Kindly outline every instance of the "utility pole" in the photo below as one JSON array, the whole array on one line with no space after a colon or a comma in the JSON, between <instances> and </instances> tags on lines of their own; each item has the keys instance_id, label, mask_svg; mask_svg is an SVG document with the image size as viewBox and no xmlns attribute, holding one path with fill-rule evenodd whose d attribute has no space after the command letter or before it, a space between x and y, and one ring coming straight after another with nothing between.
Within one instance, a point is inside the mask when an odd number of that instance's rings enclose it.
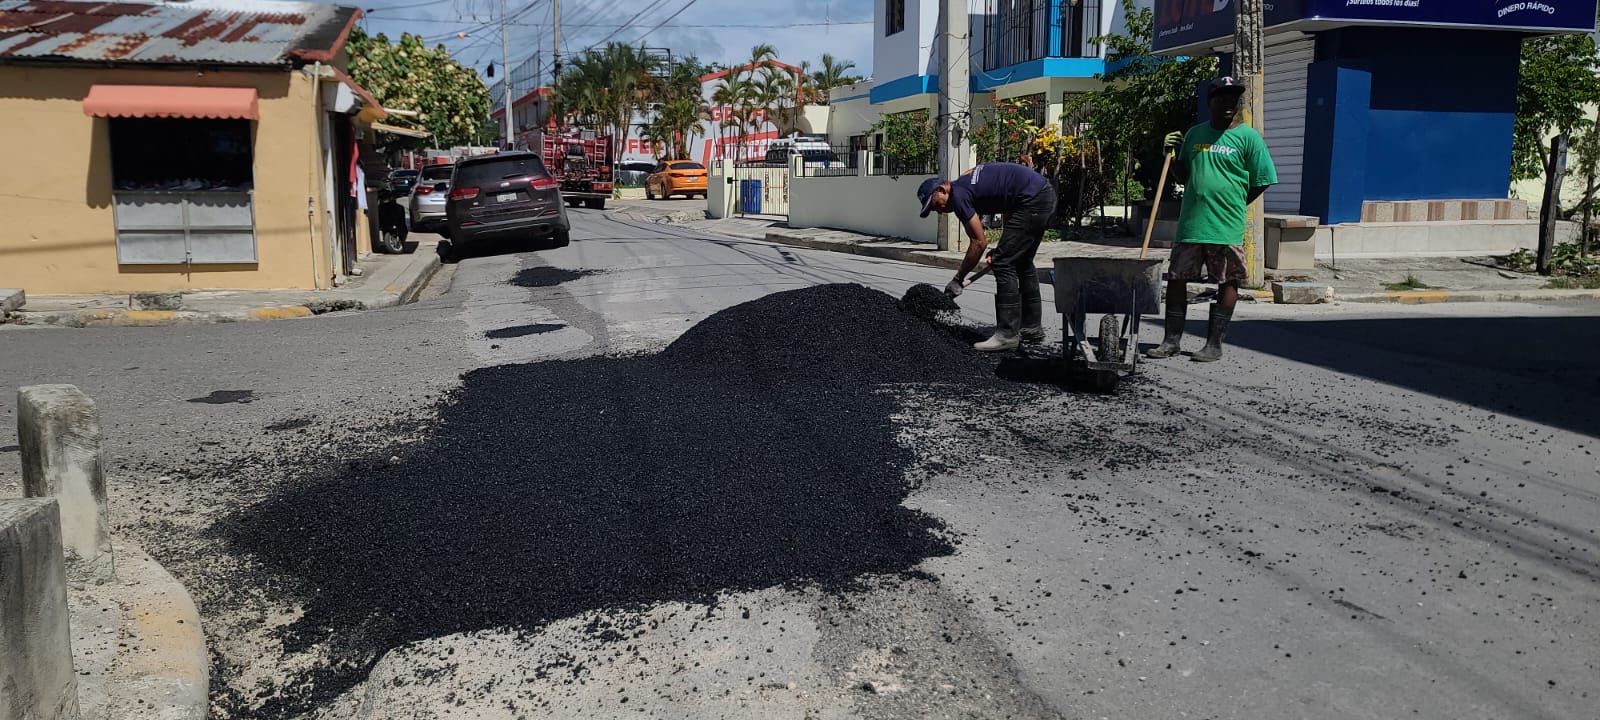
<instances>
[{"instance_id":1,"label":"utility pole","mask_svg":"<svg viewBox=\"0 0 1600 720\"><path fill-rule=\"evenodd\" d=\"M968 0L942 0L940 19L941 40L939 47L941 62L937 125L939 134L938 159L940 176L948 181L958 178L970 154L966 133L969 118L966 112L970 105L969 74ZM940 214L939 218L938 245L939 250L963 251L968 243L954 214Z\"/></svg>"},{"instance_id":2,"label":"utility pole","mask_svg":"<svg viewBox=\"0 0 1600 720\"><path fill-rule=\"evenodd\" d=\"M504 111L503 116L505 131L504 142L507 150L515 148L514 134L512 71L509 54L509 44L507 18L507 0L500 0L500 19L503 60L503 68Z\"/></svg>"},{"instance_id":3,"label":"utility pole","mask_svg":"<svg viewBox=\"0 0 1600 720\"><path fill-rule=\"evenodd\" d=\"M1246 90L1241 100L1243 122L1265 135L1264 106L1263 0L1237 0L1234 65L1233 74L1245 81ZM1258 198L1248 209L1244 245L1244 250L1248 264L1248 285L1254 289L1264 285L1264 198Z\"/></svg>"},{"instance_id":4,"label":"utility pole","mask_svg":"<svg viewBox=\"0 0 1600 720\"><path fill-rule=\"evenodd\" d=\"M559 78L562 69L561 54L560 0L553 0L553 70L551 83L553 86Z\"/></svg>"}]
</instances>

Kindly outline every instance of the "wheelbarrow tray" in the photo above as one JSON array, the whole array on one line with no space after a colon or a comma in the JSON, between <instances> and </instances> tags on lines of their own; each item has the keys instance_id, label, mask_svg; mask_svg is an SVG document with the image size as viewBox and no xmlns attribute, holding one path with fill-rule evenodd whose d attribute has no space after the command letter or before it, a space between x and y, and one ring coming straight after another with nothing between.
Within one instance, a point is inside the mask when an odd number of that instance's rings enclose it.
<instances>
[{"instance_id":1,"label":"wheelbarrow tray","mask_svg":"<svg viewBox=\"0 0 1600 720\"><path fill-rule=\"evenodd\" d=\"M1068 257L1055 259L1051 277L1057 310L1064 316L1065 336L1062 349L1069 362L1094 374L1097 385L1104 389L1112 388L1122 375L1135 372L1137 363L1139 316L1160 310L1161 259ZM1085 319L1090 313L1108 316L1101 323L1101 349L1087 342Z\"/></svg>"},{"instance_id":2,"label":"wheelbarrow tray","mask_svg":"<svg viewBox=\"0 0 1600 720\"><path fill-rule=\"evenodd\" d=\"M1161 311L1160 290L1161 285L1160 270L1163 259L1075 257L1054 258L1053 281L1056 309L1068 318L1080 314L1153 314Z\"/></svg>"}]
</instances>

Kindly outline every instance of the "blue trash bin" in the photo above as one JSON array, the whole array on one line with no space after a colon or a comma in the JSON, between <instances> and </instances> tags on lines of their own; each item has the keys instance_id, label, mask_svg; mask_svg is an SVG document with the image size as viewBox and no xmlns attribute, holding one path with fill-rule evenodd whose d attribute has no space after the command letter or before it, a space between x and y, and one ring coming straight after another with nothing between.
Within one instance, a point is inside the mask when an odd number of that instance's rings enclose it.
<instances>
[{"instance_id":1,"label":"blue trash bin","mask_svg":"<svg viewBox=\"0 0 1600 720\"><path fill-rule=\"evenodd\" d=\"M740 190L741 212L748 214L757 214L761 213L762 197L762 180L742 180Z\"/></svg>"}]
</instances>

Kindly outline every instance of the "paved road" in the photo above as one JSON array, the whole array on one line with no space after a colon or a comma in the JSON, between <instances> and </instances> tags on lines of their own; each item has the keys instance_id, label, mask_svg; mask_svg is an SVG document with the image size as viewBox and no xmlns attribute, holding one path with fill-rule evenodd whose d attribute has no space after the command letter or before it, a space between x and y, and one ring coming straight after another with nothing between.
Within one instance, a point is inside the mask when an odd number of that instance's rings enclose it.
<instances>
[{"instance_id":1,"label":"paved road","mask_svg":"<svg viewBox=\"0 0 1600 720\"><path fill-rule=\"evenodd\" d=\"M897 422L921 460L907 504L937 517L958 543L956 553L923 561L919 575L867 578L849 594L778 588L729 594L717 603L591 611L538 628L476 631L421 641L372 660L367 680L321 703L324 717L797 717L1588 718L1600 707L1600 412L1600 307L1503 304L1426 307L1243 307L1228 359L1210 366L1169 360L1108 399L1042 385L1026 406L905 392ZM577 210L573 246L556 252L487 254L448 267L418 305L284 322L173 328L81 330L0 328L0 413L9 427L17 384L75 382L96 398L106 419L116 526L170 565L197 593L216 655L218 715L246 717L261 699L288 697L325 655L277 635L300 611L279 585L246 586L251 560L227 555L211 528L220 515L275 493L274 482L322 456L414 442L414 433L384 420L427 415L473 368L658 350L713 312L781 290L855 281L898 295L912 282L942 282L942 270L707 236ZM0 494L18 494L16 449L0 446ZM966 295L969 321L988 322L986 292ZM1002 375L1037 381L1036 367L1008 365Z\"/></svg>"}]
</instances>

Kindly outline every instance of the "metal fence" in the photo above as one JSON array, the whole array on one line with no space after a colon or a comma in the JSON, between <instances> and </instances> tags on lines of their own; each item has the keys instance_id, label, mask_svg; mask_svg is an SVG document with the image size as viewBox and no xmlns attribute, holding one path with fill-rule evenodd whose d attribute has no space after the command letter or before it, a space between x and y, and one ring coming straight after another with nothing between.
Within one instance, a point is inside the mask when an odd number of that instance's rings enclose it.
<instances>
[{"instance_id":1,"label":"metal fence","mask_svg":"<svg viewBox=\"0 0 1600 720\"><path fill-rule=\"evenodd\" d=\"M1047 0L991 0L984 21L984 36L987 40L987 49L984 55L984 70L993 70L1048 57L1079 58L1100 57L1100 45L1091 41L1099 32L1103 0L1081 0L1076 3L1052 3Z\"/></svg>"},{"instance_id":2,"label":"metal fence","mask_svg":"<svg viewBox=\"0 0 1600 720\"><path fill-rule=\"evenodd\" d=\"M836 177L855 176L860 174L858 148L853 149L850 145L830 145L826 152L820 150L807 150L803 152L804 160L800 169L800 177Z\"/></svg>"},{"instance_id":3,"label":"metal fence","mask_svg":"<svg viewBox=\"0 0 1600 720\"><path fill-rule=\"evenodd\" d=\"M882 152L874 154L874 162L871 168L870 176L879 176L929 175L937 174L937 159L932 157L923 159L911 158L896 158L885 156Z\"/></svg>"}]
</instances>

